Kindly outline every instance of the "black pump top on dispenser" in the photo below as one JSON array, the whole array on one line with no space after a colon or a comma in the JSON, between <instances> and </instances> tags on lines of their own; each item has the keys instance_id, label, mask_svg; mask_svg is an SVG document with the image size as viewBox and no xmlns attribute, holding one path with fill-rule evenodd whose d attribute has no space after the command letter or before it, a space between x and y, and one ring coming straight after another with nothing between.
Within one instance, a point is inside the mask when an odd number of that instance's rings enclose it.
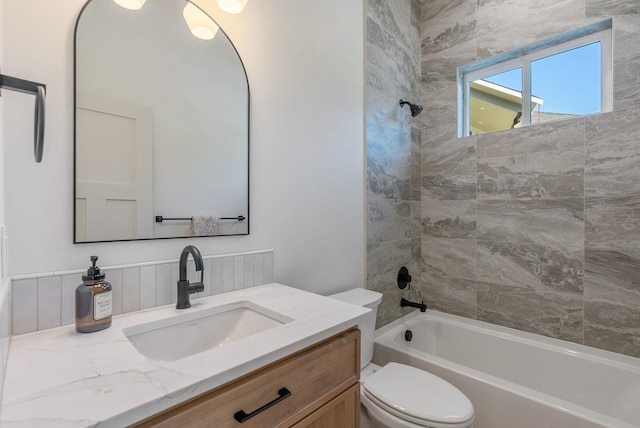
<instances>
[{"instance_id":1,"label":"black pump top on dispenser","mask_svg":"<svg viewBox=\"0 0 640 428\"><path fill-rule=\"evenodd\" d=\"M89 256L92 262L92 266L87 269L87 274L82 276L82 281L99 281L105 279L105 274L100 272L100 268L96 265L97 259L98 261L98 256Z\"/></svg>"}]
</instances>

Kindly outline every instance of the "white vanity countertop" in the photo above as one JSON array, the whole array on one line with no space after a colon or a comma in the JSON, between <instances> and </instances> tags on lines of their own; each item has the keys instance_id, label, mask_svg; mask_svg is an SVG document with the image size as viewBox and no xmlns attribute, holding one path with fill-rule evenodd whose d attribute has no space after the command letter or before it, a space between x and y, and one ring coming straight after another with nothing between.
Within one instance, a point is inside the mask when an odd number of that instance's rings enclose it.
<instances>
[{"instance_id":1,"label":"white vanity countertop","mask_svg":"<svg viewBox=\"0 0 640 428\"><path fill-rule=\"evenodd\" d=\"M98 332L85 334L77 333L72 325L12 337L0 411L0 424L3 428L24 427L122 427L173 406L358 324L370 310L276 283L200 299L192 299L192 309L178 310L172 305L112 317L112 327ZM245 300L290 317L294 321L220 347L172 362L161 363L149 360L139 354L123 333L122 328L195 310L223 305Z\"/></svg>"}]
</instances>

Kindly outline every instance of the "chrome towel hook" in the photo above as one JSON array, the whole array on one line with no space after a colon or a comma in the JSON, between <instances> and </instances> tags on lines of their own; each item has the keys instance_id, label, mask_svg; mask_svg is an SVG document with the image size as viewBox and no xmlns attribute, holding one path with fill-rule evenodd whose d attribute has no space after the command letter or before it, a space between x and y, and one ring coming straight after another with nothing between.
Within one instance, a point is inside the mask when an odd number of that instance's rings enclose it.
<instances>
[{"instance_id":1,"label":"chrome towel hook","mask_svg":"<svg viewBox=\"0 0 640 428\"><path fill-rule=\"evenodd\" d=\"M0 74L0 88L11 90L33 95L35 96L34 123L34 156L37 163L41 162L43 154L45 119L45 107L46 85L9 76Z\"/></svg>"}]
</instances>

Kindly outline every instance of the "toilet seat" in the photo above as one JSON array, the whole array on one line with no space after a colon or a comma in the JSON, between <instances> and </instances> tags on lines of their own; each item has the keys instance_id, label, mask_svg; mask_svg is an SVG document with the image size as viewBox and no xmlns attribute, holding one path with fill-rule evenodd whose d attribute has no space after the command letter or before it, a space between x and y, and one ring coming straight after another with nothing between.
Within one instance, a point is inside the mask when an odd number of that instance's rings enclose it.
<instances>
[{"instance_id":1,"label":"toilet seat","mask_svg":"<svg viewBox=\"0 0 640 428\"><path fill-rule=\"evenodd\" d=\"M474 409L472 404L464 394L452 385L440 378L428 372L406 365L395 363L389 363L378 371L364 380L361 391L365 405L369 410L368 402L394 417L417 426L436 428L444 427L449 428L466 428L472 425L474 414Z\"/></svg>"}]
</instances>

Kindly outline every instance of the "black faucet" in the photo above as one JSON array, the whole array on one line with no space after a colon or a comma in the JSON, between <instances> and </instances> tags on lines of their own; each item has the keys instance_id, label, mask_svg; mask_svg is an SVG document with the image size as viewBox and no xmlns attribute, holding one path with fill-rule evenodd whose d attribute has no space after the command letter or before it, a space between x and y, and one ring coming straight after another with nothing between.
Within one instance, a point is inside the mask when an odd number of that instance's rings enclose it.
<instances>
[{"instance_id":1,"label":"black faucet","mask_svg":"<svg viewBox=\"0 0 640 428\"><path fill-rule=\"evenodd\" d=\"M180 258L179 267L179 280L177 283L177 300L176 309L183 309L191 307L189 296L191 294L204 291L203 277L204 271L204 264L202 256L199 250L194 245L188 245L183 250ZM200 282L192 283L190 284L187 278L187 261L190 252L195 262L196 271L201 271Z\"/></svg>"},{"instance_id":2,"label":"black faucet","mask_svg":"<svg viewBox=\"0 0 640 428\"><path fill-rule=\"evenodd\" d=\"M417 303L409 301L404 298L402 298L400 302L400 306L403 307L412 307L419 308L421 312L425 312L427 308L427 305L426 305L423 300L422 303Z\"/></svg>"}]
</instances>

